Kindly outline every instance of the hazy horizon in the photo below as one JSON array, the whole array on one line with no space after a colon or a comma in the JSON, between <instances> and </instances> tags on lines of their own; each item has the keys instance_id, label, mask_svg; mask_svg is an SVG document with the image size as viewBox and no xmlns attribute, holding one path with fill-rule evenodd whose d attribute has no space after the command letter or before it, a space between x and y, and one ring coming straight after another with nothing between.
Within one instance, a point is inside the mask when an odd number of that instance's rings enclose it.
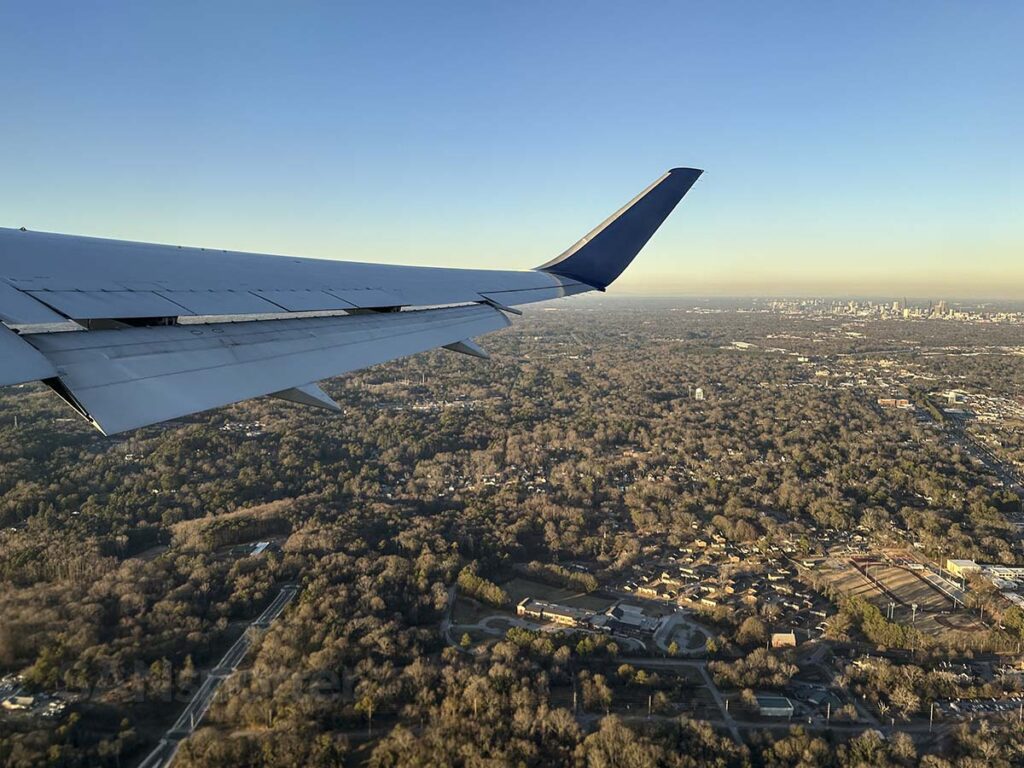
<instances>
[{"instance_id":1,"label":"hazy horizon","mask_svg":"<svg viewBox=\"0 0 1024 768\"><path fill-rule=\"evenodd\" d=\"M935 300L983 302L1024 302L1024 285L1016 289L979 286L975 288L942 284L924 285L911 285L906 291L899 291L898 286L831 284L823 283L817 286L800 286L795 283L737 283L697 284L688 287L682 286L674 290L659 286L641 284L617 286L609 290L620 296L657 298L666 297L691 298L797 299L878 299L922 301Z\"/></svg>"},{"instance_id":2,"label":"hazy horizon","mask_svg":"<svg viewBox=\"0 0 1024 768\"><path fill-rule=\"evenodd\" d=\"M871 293L771 294L687 294L611 292L605 293L587 293L573 297L573 304L562 304L557 301L538 304L537 309L570 309L575 305L612 301L617 302L640 301L691 302L696 305L720 302L741 302L752 303L781 301L872 302L879 304L898 302L912 308L944 302L951 307L974 308L997 311L1021 311L1024 307L1024 299L989 297L975 297L940 294L927 295Z\"/></svg>"}]
</instances>

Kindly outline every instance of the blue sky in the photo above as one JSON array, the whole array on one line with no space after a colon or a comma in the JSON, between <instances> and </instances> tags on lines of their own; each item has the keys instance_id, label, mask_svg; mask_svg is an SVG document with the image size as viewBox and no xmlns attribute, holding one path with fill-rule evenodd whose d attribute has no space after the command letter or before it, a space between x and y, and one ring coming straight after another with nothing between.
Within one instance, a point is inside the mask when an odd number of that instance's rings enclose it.
<instances>
[{"instance_id":1,"label":"blue sky","mask_svg":"<svg viewBox=\"0 0 1024 768\"><path fill-rule=\"evenodd\" d=\"M529 268L557 254L670 166L693 165L708 172L614 290L624 294L866 294L1024 297L1024 54L1021 50L1024 4L1013 2L813 2L362 3L0 3L2 92L0 226L359 260Z\"/></svg>"}]
</instances>

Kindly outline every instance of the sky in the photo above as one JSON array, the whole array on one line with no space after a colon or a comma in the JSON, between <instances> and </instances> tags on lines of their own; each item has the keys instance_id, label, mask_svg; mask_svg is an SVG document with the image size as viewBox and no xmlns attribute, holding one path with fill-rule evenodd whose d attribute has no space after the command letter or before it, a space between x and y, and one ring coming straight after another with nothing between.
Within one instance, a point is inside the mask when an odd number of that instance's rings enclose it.
<instances>
[{"instance_id":1,"label":"sky","mask_svg":"<svg viewBox=\"0 0 1024 768\"><path fill-rule=\"evenodd\" d=\"M732 2L322 2L0 2L0 159L0 226L337 259L475 267L531 268L560 253L671 166L700 166L706 173L612 291L625 295L856 295L1024 299L1024 3L988 1Z\"/></svg>"}]
</instances>

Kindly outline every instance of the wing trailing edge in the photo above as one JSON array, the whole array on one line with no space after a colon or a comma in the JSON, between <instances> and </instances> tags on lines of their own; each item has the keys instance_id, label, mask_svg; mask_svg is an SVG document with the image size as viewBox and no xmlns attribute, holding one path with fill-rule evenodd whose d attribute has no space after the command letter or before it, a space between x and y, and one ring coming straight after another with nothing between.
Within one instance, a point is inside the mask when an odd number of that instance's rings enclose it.
<instances>
[{"instance_id":1,"label":"wing trailing edge","mask_svg":"<svg viewBox=\"0 0 1024 768\"><path fill-rule=\"evenodd\" d=\"M504 328L510 323L501 312L483 304L404 312L104 330L25 335L24 339L56 367L60 376L50 386L103 433L109 435L265 395L272 395L304 404L338 408L321 391L308 388L308 383L443 346Z\"/></svg>"}]
</instances>

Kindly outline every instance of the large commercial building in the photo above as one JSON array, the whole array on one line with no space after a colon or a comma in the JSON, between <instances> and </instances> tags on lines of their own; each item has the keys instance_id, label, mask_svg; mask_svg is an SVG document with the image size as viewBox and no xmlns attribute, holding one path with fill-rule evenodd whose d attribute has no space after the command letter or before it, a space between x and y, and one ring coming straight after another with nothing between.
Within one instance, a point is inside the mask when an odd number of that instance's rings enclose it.
<instances>
[{"instance_id":1,"label":"large commercial building","mask_svg":"<svg viewBox=\"0 0 1024 768\"><path fill-rule=\"evenodd\" d=\"M533 618L543 621L547 621L570 626L574 626L582 623L592 616L593 612L585 609L563 606L529 598L525 598L517 604L517 615L522 617Z\"/></svg>"},{"instance_id":2,"label":"large commercial building","mask_svg":"<svg viewBox=\"0 0 1024 768\"><path fill-rule=\"evenodd\" d=\"M957 577L965 577L976 573L980 573L982 569L980 565L973 560L961 559L948 559L946 563L946 568L948 572Z\"/></svg>"}]
</instances>

